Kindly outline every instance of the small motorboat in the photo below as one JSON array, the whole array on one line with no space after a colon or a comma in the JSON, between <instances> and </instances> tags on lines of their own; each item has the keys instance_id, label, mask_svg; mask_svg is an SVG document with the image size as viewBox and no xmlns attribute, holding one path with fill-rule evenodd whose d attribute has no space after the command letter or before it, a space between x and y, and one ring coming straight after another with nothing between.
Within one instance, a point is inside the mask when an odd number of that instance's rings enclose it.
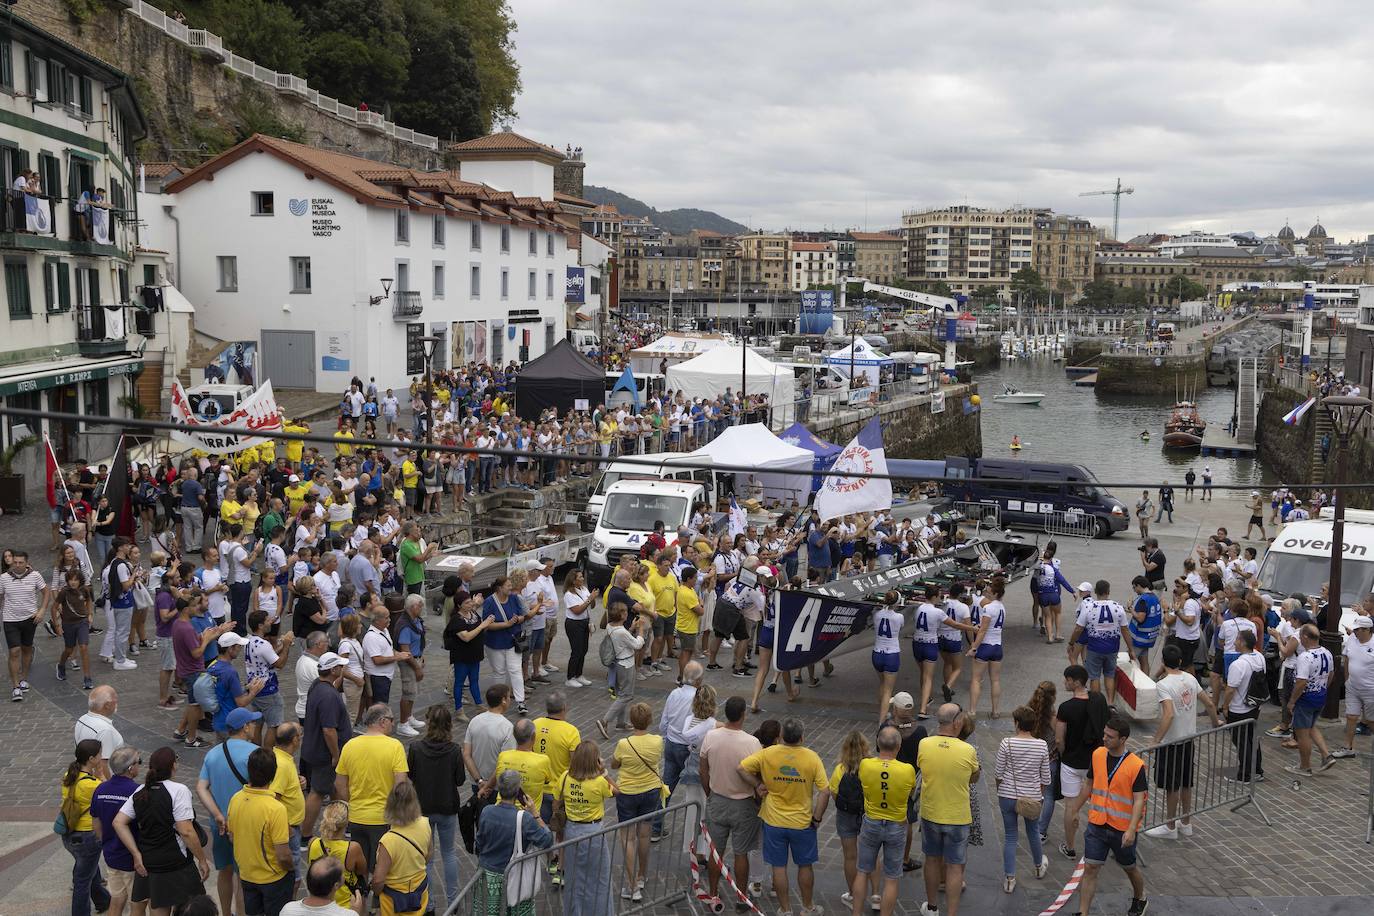
<instances>
[{"instance_id":1,"label":"small motorboat","mask_svg":"<svg viewBox=\"0 0 1374 916\"><path fill-rule=\"evenodd\" d=\"M1045 396L1045 393L1033 392L1025 392L1008 385L1004 385L1004 389L1002 393L994 395L994 401L1007 404L1038 405Z\"/></svg>"}]
</instances>

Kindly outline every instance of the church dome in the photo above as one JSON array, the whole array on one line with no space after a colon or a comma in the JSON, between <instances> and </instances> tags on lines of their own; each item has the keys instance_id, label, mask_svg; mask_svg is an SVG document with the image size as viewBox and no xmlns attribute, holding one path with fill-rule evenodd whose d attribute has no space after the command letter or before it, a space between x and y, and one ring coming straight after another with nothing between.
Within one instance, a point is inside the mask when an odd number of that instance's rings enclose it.
<instances>
[{"instance_id":1,"label":"church dome","mask_svg":"<svg viewBox=\"0 0 1374 916\"><path fill-rule=\"evenodd\" d=\"M1307 235L1309 239L1319 238L1323 239L1328 237L1327 232L1318 220L1309 231Z\"/></svg>"},{"instance_id":2,"label":"church dome","mask_svg":"<svg viewBox=\"0 0 1374 916\"><path fill-rule=\"evenodd\" d=\"M1295 234L1292 228L1286 224L1279 232L1277 237L1281 240L1295 240Z\"/></svg>"}]
</instances>

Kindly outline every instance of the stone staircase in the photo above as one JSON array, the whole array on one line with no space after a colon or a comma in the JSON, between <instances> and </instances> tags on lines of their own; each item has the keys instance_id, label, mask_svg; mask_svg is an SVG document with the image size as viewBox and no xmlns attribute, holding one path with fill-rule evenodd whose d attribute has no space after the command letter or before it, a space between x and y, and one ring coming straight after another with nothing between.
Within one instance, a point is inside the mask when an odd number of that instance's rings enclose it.
<instances>
[{"instance_id":1,"label":"stone staircase","mask_svg":"<svg viewBox=\"0 0 1374 916\"><path fill-rule=\"evenodd\" d=\"M1238 361L1237 393L1237 424L1236 437L1239 443L1250 445L1255 443L1256 422L1259 403L1257 358L1251 357L1240 357Z\"/></svg>"},{"instance_id":2,"label":"stone staircase","mask_svg":"<svg viewBox=\"0 0 1374 916\"><path fill-rule=\"evenodd\" d=\"M1316 403L1307 413L1312 418L1311 431L1311 452L1309 464L1309 484L1316 486L1326 483L1327 465L1323 460L1321 444L1323 436L1330 436L1334 441L1334 433L1330 418L1325 409Z\"/></svg>"}]
</instances>

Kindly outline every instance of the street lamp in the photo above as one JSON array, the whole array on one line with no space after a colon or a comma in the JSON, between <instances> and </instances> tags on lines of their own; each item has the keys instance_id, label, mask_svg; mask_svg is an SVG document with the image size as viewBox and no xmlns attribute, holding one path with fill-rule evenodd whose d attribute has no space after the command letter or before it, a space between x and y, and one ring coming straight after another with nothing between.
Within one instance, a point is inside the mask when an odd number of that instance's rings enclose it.
<instances>
[{"instance_id":1,"label":"street lamp","mask_svg":"<svg viewBox=\"0 0 1374 916\"><path fill-rule=\"evenodd\" d=\"M382 296L369 296L369 302L371 306L375 306L385 299L388 299L391 287L393 283L393 278L381 278L381 282L384 292Z\"/></svg>"},{"instance_id":2,"label":"street lamp","mask_svg":"<svg viewBox=\"0 0 1374 916\"><path fill-rule=\"evenodd\" d=\"M441 340L440 336L420 336L418 340L423 347L425 366L426 413L427 415L425 441L427 446L433 443L433 408L434 392L432 376L432 365L436 347ZM431 456L427 449L426 458Z\"/></svg>"},{"instance_id":3,"label":"street lamp","mask_svg":"<svg viewBox=\"0 0 1374 916\"><path fill-rule=\"evenodd\" d=\"M747 363L748 341L753 329L752 323L741 321L739 327L741 339L741 378L739 424L743 424L745 420L745 412L747 401Z\"/></svg>"},{"instance_id":4,"label":"street lamp","mask_svg":"<svg viewBox=\"0 0 1374 916\"><path fill-rule=\"evenodd\" d=\"M1341 562L1343 550L1344 504L1341 487L1337 486L1333 489L1333 520L1331 542L1331 558L1328 590L1329 600L1335 602L1335 614L1327 613L1326 633L1338 636L1340 632L1341 600ZM1329 396L1321 400L1321 405L1328 414L1339 444L1338 457L1348 449L1350 437L1374 404L1369 397Z\"/></svg>"}]
</instances>

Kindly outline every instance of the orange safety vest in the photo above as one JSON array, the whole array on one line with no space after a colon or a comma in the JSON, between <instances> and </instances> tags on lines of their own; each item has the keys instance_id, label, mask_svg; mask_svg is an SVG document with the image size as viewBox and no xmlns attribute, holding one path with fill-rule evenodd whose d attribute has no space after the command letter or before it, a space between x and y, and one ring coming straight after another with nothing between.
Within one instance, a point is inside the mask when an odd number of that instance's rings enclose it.
<instances>
[{"instance_id":1,"label":"orange safety vest","mask_svg":"<svg viewBox=\"0 0 1374 916\"><path fill-rule=\"evenodd\" d=\"M1087 805L1090 823L1101 826L1105 825L1122 832L1130 829L1133 804L1133 785L1145 764L1136 754L1128 753L1121 759L1110 774L1107 770L1107 748L1099 747L1094 752L1092 758L1092 793Z\"/></svg>"}]
</instances>

